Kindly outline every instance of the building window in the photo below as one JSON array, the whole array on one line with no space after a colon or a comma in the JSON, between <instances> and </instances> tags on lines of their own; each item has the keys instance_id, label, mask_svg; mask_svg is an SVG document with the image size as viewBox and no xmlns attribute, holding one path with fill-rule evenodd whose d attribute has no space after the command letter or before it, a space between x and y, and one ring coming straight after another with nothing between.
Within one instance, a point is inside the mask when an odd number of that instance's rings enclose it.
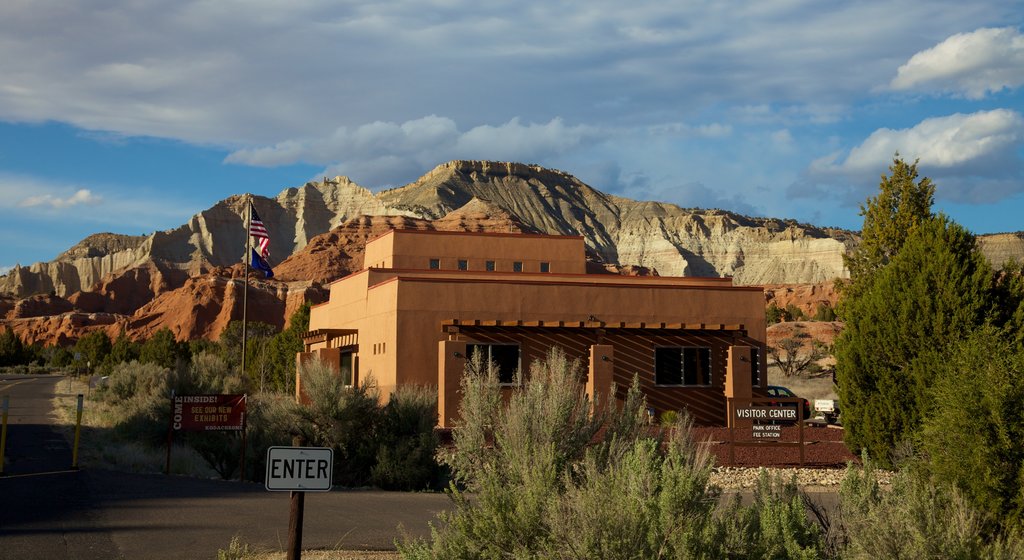
<instances>
[{"instance_id":1,"label":"building window","mask_svg":"<svg viewBox=\"0 0 1024 560\"><path fill-rule=\"evenodd\" d=\"M753 347L751 354L751 368L752 384L755 388L761 385L760 374L760 347Z\"/></svg>"},{"instance_id":2,"label":"building window","mask_svg":"<svg viewBox=\"0 0 1024 560\"><path fill-rule=\"evenodd\" d=\"M515 344L467 344L467 355L475 359L478 352L484 363L494 363L498 369L498 379L501 384L510 385L515 383L515 377L520 368L520 347Z\"/></svg>"},{"instance_id":3,"label":"building window","mask_svg":"<svg viewBox=\"0 0 1024 560\"><path fill-rule=\"evenodd\" d=\"M550 272L550 263L546 262L541 262L540 265L540 272L542 273L546 273Z\"/></svg>"},{"instance_id":4,"label":"building window","mask_svg":"<svg viewBox=\"0 0 1024 560\"><path fill-rule=\"evenodd\" d=\"M485 267L487 271L495 271L495 261L491 260L489 260L485 262Z\"/></svg>"},{"instance_id":5,"label":"building window","mask_svg":"<svg viewBox=\"0 0 1024 560\"><path fill-rule=\"evenodd\" d=\"M661 347L655 349L655 381L657 385L694 386L711 386L711 349L706 347Z\"/></svg>"},{"instance_id":6,"label":"building window","mask_svg":"<svg viewBox=\"0 0 1024 560\"><path fill-rule=\"evenodd\" d=\"M432 270L438 270L440 267L440 263L439 259L430 259L429 262L429 268Z\"/></svg>"},{"instance_id":7,"label":"building window","mask_svg":"<svg viewBox=\"0 0 1024 560\"><path fill-rule=\"evenodd\" d=\"M458 260L458 269L464 271L468 270L468 261L463 259L459 259L461 260Z\"/></svg>"},{"instance_id":8,"label":"building window","mask_svg":"<svg viewBox=\"0 0 1024 560\"><path fill-rule=\"evenodd\" d=\"M353 372L354 361L352 352L343 352L340 356L340 367L339 367L341 379L344 386L352 386L354 377Z\"/></svg>"},{"instance_id":9,"label":"building window","mask_svg":"<svg viewBox=\"0 0 1024 560\"><path fill-rule=\"evenodd\" d=\"M514 263L513 261L513 271L516 272L522 272L523 270L523 263L519 261L515 261Z\"/></svg>"}]
</instances>

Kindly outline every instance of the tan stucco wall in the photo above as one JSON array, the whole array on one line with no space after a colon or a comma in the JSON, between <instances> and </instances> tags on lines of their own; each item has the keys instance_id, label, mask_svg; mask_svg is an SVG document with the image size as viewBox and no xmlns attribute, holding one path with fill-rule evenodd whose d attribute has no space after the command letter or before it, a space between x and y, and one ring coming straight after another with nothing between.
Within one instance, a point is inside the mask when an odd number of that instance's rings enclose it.
<instances>
[{"instance_id":1,"label":"tan stucco wall","mask_svg":"<svg viewBox=\"0 0 1024 560\"><path fill-rule=\"evenodd\" d=\"M388 268L411 270L429 269L429 259L439 259L441 270L457 270L458 259L466 259L471 271L485 271L485 261L494 260L496 271L513 271L513 261L523 262L523 272L540 272L540 262L549 262L551 273L565 273L584 274L586 265L583 237L518 234L443 232L407 230L394 230L370 241L367 245L365 261L367 267L377 267L382 263Z\"/></svg>"},{"instance_id":2,"label":"tan stucco wall","mask_svg":"<svg viewBox=\"0 0 1024 560\"><path fill-rule=\"evenodd\" d=\"M566 346L585 361L591 344L611 344L614 352L614 381L623 387L639 372L644 390L661 394L651 401L659 411L688 407L709 422L718 421L719 409L723 409L727 348L733 344L765 347L764 295L760 288L732 287L730 279L704 278L650 278L584 274L583 239L531 236L432 235L401 232L380 237L367 246L367 265L383 264L390 268L364 270L330 284L330 301L311 308L310 329L357 329L359 377L373 376L384 400L399 384L439 385L439 343L451 337L464 341L523 339L523 369L528 372L530 360L543 355L545 345L553 343ZM727 325L728 329L685 329L655 333L609 329L604 343L595 339L595 331L582 329L561 333L557 330L487 332L469 329L451 335L443 330L442 321L456 319L462 321L594 321L608 323L667 323ZM712 387L655 387L653 377L653 345L700 345L713 347ZM522 254L535 255L533 262L552 262L552 274L501 272L483 272L483 259L511 262ZM442 271L425 270L429 258L442 258ZM469 258L471 271L453 270L457 258ZM574 270L559 271L555 264L560 262ZM448 267L444 258L454 254ZM327 343L312 344L313 351ZM395 250L394 259L385 252ZM761 371L765 370L762 350Z\"/></svg>"}]
</instances>

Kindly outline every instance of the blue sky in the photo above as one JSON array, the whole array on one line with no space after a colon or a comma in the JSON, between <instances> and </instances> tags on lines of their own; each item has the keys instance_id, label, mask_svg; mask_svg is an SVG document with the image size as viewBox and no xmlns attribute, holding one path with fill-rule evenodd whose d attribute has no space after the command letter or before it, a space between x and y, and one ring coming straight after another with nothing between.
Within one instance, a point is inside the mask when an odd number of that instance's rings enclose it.
<instances>
[{"instance_id":1,"label":"blue sky","mask_svg":"<svg viewBox=\"0 0 1024 560\"><path fill-rule=\"evenodd\" d=\"M88 234L105 231L139 234L176 227L220 199L246 191L268 196L324 175L344 175L373 190L405 184L452 158L532 162L570 172L597 189L618 195L859 229L858 205L873 194L895 152L920 161L920 170L938 184L937 208L977 233L1024 230L1024 9L1018 1L690 1L390 1L113 1L7 0L0 7L0 270L53 258Z\"/></svg>"}]
</instances>

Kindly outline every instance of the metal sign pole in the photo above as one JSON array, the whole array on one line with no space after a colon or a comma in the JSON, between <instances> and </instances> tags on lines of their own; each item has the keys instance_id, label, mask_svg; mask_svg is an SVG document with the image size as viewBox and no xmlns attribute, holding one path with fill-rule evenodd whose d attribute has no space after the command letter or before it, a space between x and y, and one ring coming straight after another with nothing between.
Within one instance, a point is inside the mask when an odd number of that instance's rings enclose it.
<instances>
[{"instance_id":1,"label":"metal sign pole","mask_svg":"<svg viewBox=\"0 0 1024 560\"><path fill-rule=\"evenodd\" d=\"M82 414L83 416L83 400L84 398L82 394L77 394L77 406L76 423L74 441L72 462L71 469L78 469L78 453L80 437Z\"/></svg>"}]
</instances>

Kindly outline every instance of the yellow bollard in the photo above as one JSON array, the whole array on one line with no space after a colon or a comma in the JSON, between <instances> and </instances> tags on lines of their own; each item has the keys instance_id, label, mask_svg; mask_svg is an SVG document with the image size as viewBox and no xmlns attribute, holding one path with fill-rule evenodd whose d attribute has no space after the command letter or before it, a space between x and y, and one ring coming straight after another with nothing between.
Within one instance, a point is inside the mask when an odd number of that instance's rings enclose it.
<instances>
[{"instance_id":1,"label":"yellow bollard","mask_svg":"<svg viewBox=\"0 0 1024 560\"><path fill-rule=\"evenodd\" d=\"M80 435L81 422L83 411L83 394L77 394L77 407L76 424L74 442L72 464L71 469L78 469L78 451Z\"/></svg>"},{"instance_id":2,"label":"yellow bollard","mask_svg":"<svg viewBox=\"0 0 1024 560\"><path fill-rule=\"evenodd\" d=\"M9 396L3 396L2 409L0 424L3 424L0 428L0 476L4 475L5 452L7 435L7 429L9 405Z\"/></svg>"}]
</instances>

